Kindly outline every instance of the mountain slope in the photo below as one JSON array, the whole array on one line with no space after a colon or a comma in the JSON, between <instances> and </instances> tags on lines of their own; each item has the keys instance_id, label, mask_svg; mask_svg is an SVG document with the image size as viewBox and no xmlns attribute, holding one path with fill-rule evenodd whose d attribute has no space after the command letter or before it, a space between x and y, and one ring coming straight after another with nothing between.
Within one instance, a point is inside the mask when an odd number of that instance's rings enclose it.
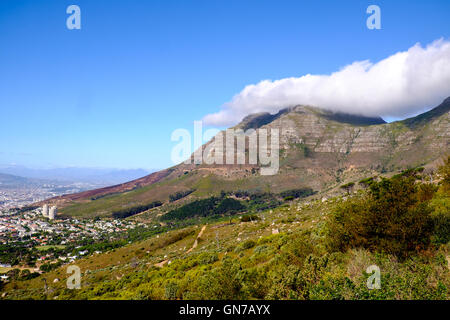
<instances>
[{"instance_id":1,"label":"mountain slope","mask_svg":"<svg viewBox=\"0 0 450 320\"><path fill-rule=\"evenodd\" d=\"M22 176L11 175L11 174L0 173L0 188L14 188L27 187L36 186L51 182L50 180L38 179L22 177Z\"/></svg>"},{"instance_id":2,"label":"mountain slope","mask_svg":"<svg viewBox=\"0 0 450 320\"><path fill-rule=\"evenodd\" d=\"M112 211L147 203L157 200L167 202L170 195L179 191L196 189L189 197L202 197L219 193L220 191L245 190L265 192L278 192L288 189L302 187L310 187L321 192L331 192L343 183L382 173L396 172L404 168L424 165L428 168L433 168L444 155L450 152L450 97L440 105L430 111L412 118L387 124L381 118L368 118L334 113L310 106L300 106L284 109L275 115L265 114L250 115L234 128L247 129L251 128L280 129L280 168L277 174L270 176L263 176L259 174L260 165L230 165L182 164L124 184L51 199L45 201L63 207L63 215L109 215Z\"/></svg>"},{"instance_id":3,"label":"mountain slope","mask_svg":"<svg viewBox=\"0 0 450 320\"><path fill-rule=\"evenodd\" d=\"M139 178L147 175L150 173L142 169L117 169L95 168L85 168L71 167L61 168L43 169L31 168L15 165L0 168L0 172L13 175L36 179L52 180L66 182L79 182L95 184L99 186L103 186L111 184L118 184Z\"/></svg>"}]
</instances>

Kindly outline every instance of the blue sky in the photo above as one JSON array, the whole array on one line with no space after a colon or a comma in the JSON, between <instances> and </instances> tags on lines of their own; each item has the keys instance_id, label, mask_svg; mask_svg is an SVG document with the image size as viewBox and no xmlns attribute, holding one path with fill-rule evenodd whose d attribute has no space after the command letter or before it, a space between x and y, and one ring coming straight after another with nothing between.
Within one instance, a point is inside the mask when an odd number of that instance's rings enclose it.
<instances>
[{"instance_id":1,"label":"blue sky","mask_svg":"<svg viewBox=\"0 0 450 320\"><path fill-rule=\"evenodd\" d=\"M17 164L33 167L62 167L66 166L132 168L164 168L172 165L170 158L172 148L176 143L170 140L172 131L183 127L193 132L193 122L219 110L221 105L229 101L247 85L266 79L273 80L309 74L329 74L352 62L369 59L376 62L397 52L406 50L418 42L426 44L442 37L448 38L450 29L450 1L272 1L258 0L196 1L70 0L37 1L1 0L0 5L0 108L2 119L0 129L0 165ZM382 30L369 30L366 26L366 9L371 3L381 7ZM71 3L81 7L81 30L67 30L66 25L66 9Z\"/></svg>"}]
</instances>

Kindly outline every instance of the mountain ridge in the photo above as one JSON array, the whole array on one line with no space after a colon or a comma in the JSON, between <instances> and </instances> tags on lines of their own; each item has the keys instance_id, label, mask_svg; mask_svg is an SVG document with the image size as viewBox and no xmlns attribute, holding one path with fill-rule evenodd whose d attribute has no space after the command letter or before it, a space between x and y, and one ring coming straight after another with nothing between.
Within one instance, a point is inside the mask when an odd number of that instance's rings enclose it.
<instances>
[{"instance_id":1,"label":"mountain ridge","mask_svg":"<svg viewBox=\"0 0 450 320\"><path fill-rule=\"evenodd\" d=\"M243 120L235 127L241 128L244 130L251 129L255 129L271 122L286 113L293 112L318 112L324 117L334 121L357 125L370 125L387 123L380 117L370 117L357 115L353 115L348 113L330 111L322 108L304 105L298 105L293 107L284 108L275 114L271 114L268 112L263 112L251 114L243 118Z\"/></svg>"},{"instance_id":2,"label":"mountain ridge","mask_svg":"<svg viewBox=\"0 0 450 320\"><path fill-rule=\"evenodd\" d=\"M383 173L392 173L405 168L424 165L431 170L450 149L450 97L438 106L418 116L386 124L381 118L372 118L340 115L321 109L309 106L299 106L283 109L275 115L261 113L245 117L242 122L234 127L244 129L253 128L280 129L280 171L274 176L259 176L260 165L224 165L186 164L182 163L133 181L118 185L46 200L45 202L63 206L62 212L71 216L84 210L95 215L105 215L119 208L156 201L167 202L170 195L177 192L193 189L192 197L202 197L218 193L222 190L229 191L239 189L276 192L297 187L308 187L318 190L333 190L345 182ZM205 143L203 149L212 141Z\"/></svg>"}]
</instances>

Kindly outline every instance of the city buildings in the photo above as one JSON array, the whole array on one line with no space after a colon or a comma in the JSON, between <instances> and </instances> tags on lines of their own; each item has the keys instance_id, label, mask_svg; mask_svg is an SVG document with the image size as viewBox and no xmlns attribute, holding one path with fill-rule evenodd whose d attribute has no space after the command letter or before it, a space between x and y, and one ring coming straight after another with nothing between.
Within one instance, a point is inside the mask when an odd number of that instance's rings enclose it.
<instances>
[{"instance_id":1,"label":"city buildings","mask_svg":"<svg viewBox=\"0 0 450 320\"><path fill-rule=\"evenodd\" d=\"M55 217L57 213L57 208L56 206L52 206L49 211L48 216L50 220L56 219L55 218Z\"/></svg>"}]
</instances>

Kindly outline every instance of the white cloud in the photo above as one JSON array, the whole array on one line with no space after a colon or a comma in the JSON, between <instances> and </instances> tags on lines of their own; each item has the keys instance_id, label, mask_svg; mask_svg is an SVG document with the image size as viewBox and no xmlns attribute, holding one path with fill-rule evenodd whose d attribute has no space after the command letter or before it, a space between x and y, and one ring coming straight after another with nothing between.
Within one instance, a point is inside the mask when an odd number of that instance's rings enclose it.
<instances>
[{"instance_id":1,"label":"white cloud","mask_svg":"<svg viewBox=\"0 0 450 320\"><path fill-rule=\"evenodd\" d=\"M450 41L439 39L424 48L419 43L405 51L396 53L376 63L368 61L358 61L344 67L340 70L329 75L314 75L308 74L297 78L293 77L274 81L268 80L261 81L257 84L247 86L229 102L223 105L221 111L205 116L203 120L208 124L220 126L236 124L246 115L257 112L267 112L274 113L283 108L302 104L321 107L328 110L368 116L397 117L404 117L412 115L439 104L444 99L450 95Z\"/></svg>"}]
</instances>

